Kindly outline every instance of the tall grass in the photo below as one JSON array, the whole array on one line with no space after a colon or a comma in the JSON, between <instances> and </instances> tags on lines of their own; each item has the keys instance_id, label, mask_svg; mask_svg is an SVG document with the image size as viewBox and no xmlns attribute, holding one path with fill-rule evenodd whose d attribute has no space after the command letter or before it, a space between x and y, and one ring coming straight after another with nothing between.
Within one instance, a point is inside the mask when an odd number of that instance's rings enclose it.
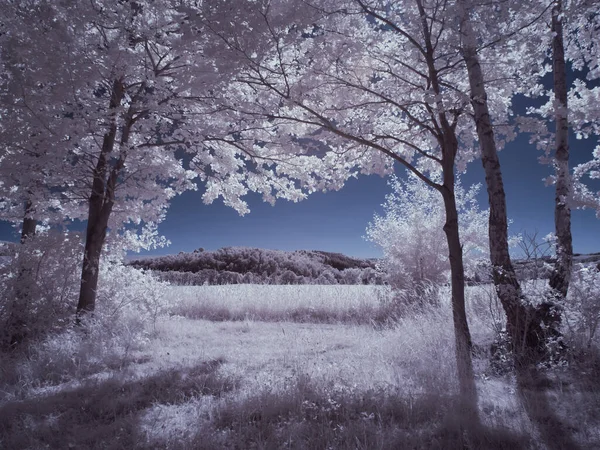
<instances>
[{"instance_id":1,"label":"tall grass","mask_svg":"<svg viewBox=\"0 0 600 450\"><path fill-rule=\"evenodd\" d=\"M171 308L171 313L194 319L204 319L216 321L240 320L285 321L327 323L345 322L356 323L368 323L380 319L382 300L390 296L390 289L384 286L326 285L223 285L221 286L172 286L172 296L178 300Z\"/></svg>"}]
</instances>

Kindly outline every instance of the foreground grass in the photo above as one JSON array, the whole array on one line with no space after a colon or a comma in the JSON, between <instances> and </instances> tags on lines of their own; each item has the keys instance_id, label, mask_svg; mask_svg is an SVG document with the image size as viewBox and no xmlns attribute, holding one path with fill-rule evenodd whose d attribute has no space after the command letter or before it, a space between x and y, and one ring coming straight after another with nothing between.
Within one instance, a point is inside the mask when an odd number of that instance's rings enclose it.
<instances>
[{"instance_id":1,"label":"foreground grass","mask_svg":"<svg viewBox=\"0 0 600 450\"><path fill-rule=\"evenodd\" d=\"M204 425L192 442L193 448L274 448L331 449L379 449L424 448L438 449L459 448L520 449L525 438L512 434L508 429L493 430L482 427L472 430L474 438L466 440L461 428L461 419L453 411L456 401L451 395L434 394L412 397L403 393L377 390L358 393L340 391L334 392L316 387L307 380L300 379L297 383L281 393L264 392L240 401L225 402L215 414L214 420Z\"/></svg>"},{"instance_id":2,"label":"foreground grass","mask_svg":"<svg viewBox=\"0 0 600 450\"><path fill-rule=\"evenodd\" d=\"M81 358L67 365L77 345L51 346L55 353L31 351L17 362L2 361L2 372L10 365L15 368L11 377L5 377L0 394L0 448L67 448L280 449L393 449L404 448L483 449L600 448L600 366L593 354L574 359L569 369L554 369L525 382L510 375L497 377L490 368L489 357L483 350L475 360L482 424L465 424L457 406L451 311L447 305L398 318L396 327L374 327L371 321L274 321L283 312L308 305L323 314L331 305L318 305L316 292L329 296L327 302L353 291L348 287L312 287L296 294L286 286L260 286L243 297L243 290L193 288L189 296L208 296L215 307L219 302L230 310L247 312L253 306L266 321L252 320L249 315L237 321L215 321L177 316L159 318L149 345L125 350L120 360L98 361L88 354L85 367ZM488 318L491 305L480 295L470 300L469 309L474 339L484 350L497 322ZM336 318L364 303L374 308L381 299L367 287L355 287L348 305L338 300ZM86 344L87 352L97 352L96 347ZM468 438L463 431L467 425L471 432Z\"/></svg>"},{"instance_id":3,"label":"foreground grass","mask_svg":"<svg viewBox=\"0 0 600 450\"><path fill-rule=\"evenodd\" d=\"M155 404L179 404L200 396L219 395L232 390L235 386L234 381L214 374L221 361L210 361L188 369L171 369L138 379L125 379L116 374L105 380L84 381L78 388L61 390L49 395L39 396L23 401L7 403L0 407L0 444L6 449L35 448L133 448L142 442L138 429L138 413Z\"/></svg>"},{"instance_id":4,"label":"foreground grass","mask_svg":"<svg viewBox=\"0 0 600 450\"><path fill-rule=\"evenodd\" d=\"M439 449L458 448L520 449L527 438L505 429L477 428L468 442L463 435L460 419L453 412L454 398L450 395L423 395L414 397L382 390L364 392L332 391L305 378L299 378L278 393L265 390L247 397L240 397L231 391L235 383L214 374L215 364L208 363L190 371L169 371L139 380L126 382L114 379L86 384L77 389L0 408L2 448L104 448L121 449L146 448L209 449L231 448L374 449L427 448Z\"/></svg>"},{"instance_id":5,"label":"foreground grass","mask_svg":"<svg viewBox=\"0 0 600 450\"><path fill-rule=\"evenodd\" d=\"M432 353L435 347L443 348L449 345L444 334L424 346L407 333L389 329L380 331L365 326L248 322L244 323L196 321L185 319L173 319L160 322L156 339L126 370L82 381L77 385L34 390L26 400L5 402L0 408L0 448L298 448L314 449L339 448L465 448L518 448L529 439L505 427L481 427L476 430L477 445L465 441L461 428L461 418L455 411L454 383L447 373L452 370L452 354ZM430 332L434 322L420 321L422 332ZM404 325L411 328L418 324L406 321Z\"/></svg>"}]
</instances>

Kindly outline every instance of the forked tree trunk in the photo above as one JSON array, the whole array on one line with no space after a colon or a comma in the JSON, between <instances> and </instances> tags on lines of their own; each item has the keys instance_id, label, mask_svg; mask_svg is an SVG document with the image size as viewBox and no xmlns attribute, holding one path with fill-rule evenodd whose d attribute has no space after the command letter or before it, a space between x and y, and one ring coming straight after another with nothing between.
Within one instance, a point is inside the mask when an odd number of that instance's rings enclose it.
<instances>
[{"instance_id":1,"label":"forked tree trunk","mask_svg":"<svg viewBox=\"0 0 600 450\"><path fill-rule=\"evenodd\" d=\"M517 365L526 364L530 358L539 355L544 349L545 333L541 324L546 318L543 313L546 309L536 310L527 303L523 295L509 254L508 235L508 226L505 195L501 169L491 120L488 106L484 78L477 52L476 41L464 1L459 1L459 9L461 24L462 53L467 68L471 94L471 99L484 169L490 209L489 226L489 244L494 283L497 293L507 317L507 330L510 336Z\"/></svg>"},{"instance_id":2,"label":"forked tree trunk","mask_svg":"<svg viewBox=\"0 0 600 450\"><path fill-rule=\"evenodd\" d=\"M471 426L479 422L478 409L478 399L472 360L472 341L466 313L465 296L465 281L462 245L460 240L458 214L455 196L454 157L457 144L456 137L452 133L452 137L444 136L446 142L444 152L447 158L443 163L443 184L439 191L443 197L446 221L443 229L445 233L448 247L451 277L451 300L455 341L455 356L457 367L462 418ZM450 140L455 144L447 145Z\"/></svg>"},{"instance_id":3,"label":"forked tree trunk","mask_svg":"<svg viewBox=\"0 0 600 450\"><path fill-rule=\"evenodd\" d=\"M568 114L566 69L564 52L562 15L562 0L557 0L552 10L553 54L553 78L555 101L555 122L556 126L555 139L556 148L555 153L556 186L555 201L555 232L557 240L556 250L557 260L550 278L550 285L555 293L555 298L559 301L565 298L567 294L572 270L573 253L571 229L571 213L568 202L571 192L571 186L569 172ZM555 315L556 321L560 323L560 314L557 310Z\"/></svg>"},{"instance_id":4,"label":"forked tree trunk","mask_svg":"<svg viewBox=\"0 0 600 450\"><path fill-rule=\"evenodd\" d=\"M437 106L437 114L440 126L441 132L437 137L442 150L442 157L441 161L443 177L443 186L439 189L444 201L446 219L444 230L447 240L451 273L451 296L456 349L455 353L460 391L461 411L468 424L472 426L479 421L477 405L477 393L471 355L472 343L466 315L464 268L462 250L459 233L458 218L455 196L455 186L454 166L458 148L458 142L454 126L449 123L442 100L442 91L439 79L439 74L436 68L435 48L432 42L431 31L427 22L427 16L422 0L417 0L416 4L421 16L422 31L425 42L425 56L432 89L438 95Z\"/></svg>"}]
</instances>

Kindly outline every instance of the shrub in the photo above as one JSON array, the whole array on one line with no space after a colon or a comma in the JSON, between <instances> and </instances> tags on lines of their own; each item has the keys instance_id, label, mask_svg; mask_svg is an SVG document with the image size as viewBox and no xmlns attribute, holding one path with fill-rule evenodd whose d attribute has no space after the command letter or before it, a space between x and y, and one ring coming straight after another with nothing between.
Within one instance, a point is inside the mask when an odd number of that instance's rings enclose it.
<instances>
[{"instance_id":1,"label":"shrub","mask_svg":"<svg viewBox=\"0 0 600 450\"><path fill-rule=\"evenodd\" d=\"M75 299L79 286L79 271L82 255L82 246L81 235L74 233L63 233L51 231L29 238L25 244L12 246L8 258L8 263L0 268L0 347L5 349L25 341L38 339L48 334L62 330L71 321L74 314Z\"/></svg>"},{"instance_id":2,"label":"shrub","mask_svg":"<svg viewBox=\"0 0 600 450\"><path fill-rule=\"evenodd\" d=\"M387 273L387 280L393 288L409 291L405 299L418 301L429 288L429 283L440 284L448 281L449 275L448 248L443 230L445 215L442 198L439 192L426 185L414 175L409 174L406 180L394 178L389 182L393 192L386 196L383 216L376 215L366 231L366 238L381 247L384 255L379 264L381 269ZM475 185L466 191L457 180L456 189L456 197L466 273L471 277L487 252L488 241L487 230L488 210L481 211L476 201L479 185Z\"/></svg>"},{"instance_id":3,"label":"shrub","mask_svg":"<svg viewBox=\"0 0 600 450\"><path fill-rule=\"evenodd\" d=\"M572 278L565 306L564 317L569 339L573 344L581 348L590 348L594 342L597 336L597 331L600 324L600 271L594 267L581 265L573 271Z\"/></svg>"},{"instance_id":4,"label":"shrub","mask_svg":"<svg viewBox=\"0 0 600 450\"><path fill-rule=\"evenodd\" d=\"M165 300L168 284L157 280L143 271L123 265L120 260L107 255L101 265L96 310L85 318L83 327L75 327L75 309L79 284L80 244L75 239L43 236L20 247L3 274L2 281L9 288L2 291L2 307L0 313L4 323L16 323L17 327L26 328L26 337L18 347L21 351L13 356L2 354L2 368L0 379L8 384L18 384L22 387L59 383L109 369L122 367L132 359L132 352L148 342L157 318L167 311ZM9 346L15 331L9 329L3 333L5 348ZM22 256L26 249L33 256L29 259ZM15 321L16 316L25 326ZM15 301L15 292L20 302Z\"/></svg>"},{"instance_id":5,"label":"shrub","mask_svg":"<svg viewBox=\"0 0 600 450\"><path fill-rule=\"evenodd\" d=\"M169 283L158 280L150 272L123 265L121 260L108 259L100 268L99 290L97 296L97 310L95 314L96 320L103 322L108 326L116 326L120 323L132 323L137 322L143 328L154 327L158 317L167 313L170 306L167 302Z\"/></svg>"}]
</instances>

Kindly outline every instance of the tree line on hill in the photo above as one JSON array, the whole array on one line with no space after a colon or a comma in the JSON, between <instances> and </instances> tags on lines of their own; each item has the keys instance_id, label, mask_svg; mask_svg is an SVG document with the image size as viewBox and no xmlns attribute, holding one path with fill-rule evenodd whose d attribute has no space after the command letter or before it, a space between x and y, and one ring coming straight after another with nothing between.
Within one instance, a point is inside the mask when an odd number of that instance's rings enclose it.
<instances>
[{"instance_id":1,"label":"tree line on hill","mask_svg":"<svg viewBox=\"0 0 600 450\"><path fill-rule=\"evenodd\" d=\"M388 272L385 260L356 258L337 253L315 250L285 251L245 247L226 247L213 251L205 251L202 247L190 253L182 252L172 255L131 259L128 264L136 268L148 270L161 280L177 285L274 284L319 284L323 285L340 284L352 285L369 284L390 284L395 287L397 283L397 271ZM541 255L524 255L522 259L515 260L515 269L519 280L549 279L556 258L547 254ZM488 265L481 263L473 267L466 279L468 285L492 282L492 276ZM574 261L585 264L600 264L600 254L574 254ZM404 259L410 260L411 255L407 254Z\"/></svg>"},{"instance_id":2,"label":"tree line on hill","mask_svg":"<svg viewBox=\"0 0 600 450\"><path fill-rule=\"evenodd\" d=\"M375 260L354 258L339 253L311 250L300 250L291 252L247 247L226 247L215 251L206 251L199 249L191 253L180 252L180 254L131 260L129 264L135 267L150 270L161 279L178 285L187 285L256 284L383 284L384 278L383 273L377 270Z\"/></svg>"}]
</instances>

